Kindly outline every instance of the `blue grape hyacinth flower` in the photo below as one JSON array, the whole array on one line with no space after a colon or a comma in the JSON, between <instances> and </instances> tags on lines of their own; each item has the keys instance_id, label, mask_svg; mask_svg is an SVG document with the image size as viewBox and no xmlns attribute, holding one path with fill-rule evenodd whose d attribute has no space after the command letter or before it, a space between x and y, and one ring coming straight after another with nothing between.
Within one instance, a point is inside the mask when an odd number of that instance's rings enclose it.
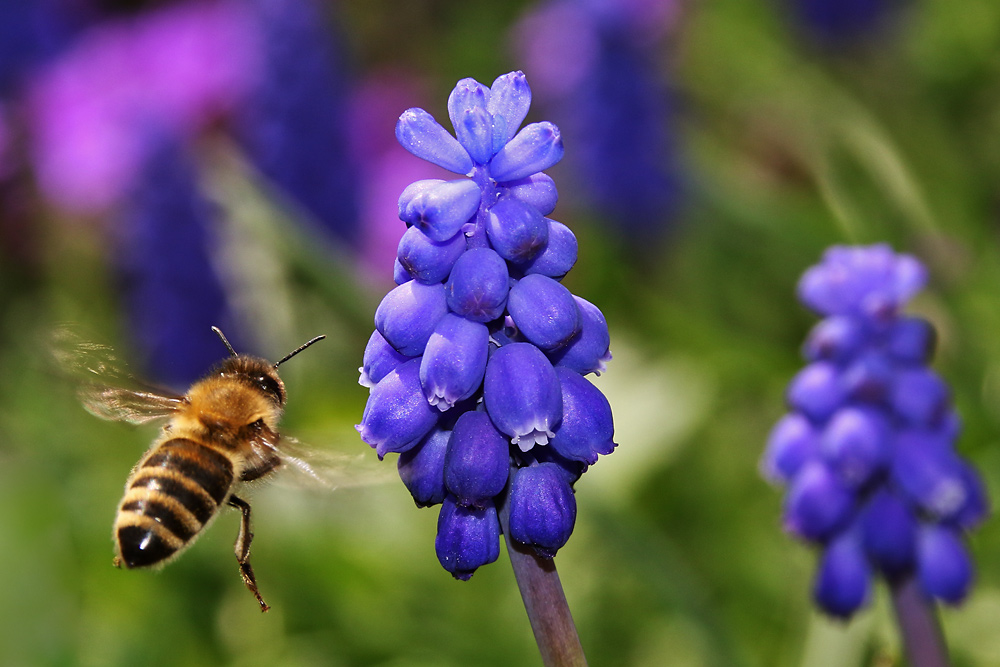
<instances>
[{"instance_id":1,"label":"blue grape hyacinth flower","mask_svg":"<svg viewBox=\"0 0 1000 667\"><path fill-rule=\"evenodd\" d=\"M973 569L963 535L983 520L989 510L983 486L975 470L954 451L960 425L946 383L928 366L935 343L935 331L927 320L902 313L903 306L925 285L926 271L918 260L881 244L861 247L835 246L826 251L820 263L804 272L797 289L801 302L824 318L811 330L803 349L808 365L793 378L785 395L790 409L771 431L761 467L766 478L789 486L784 505L785 530L820 547L822 554L813 593L819 606L833 616L848 618L869 599L872 576L881 575L892 585L916 579L925 598L951 603L962 601L972 585Z\"/></svg>"},{"instance_id":2,"label":"blue grape hyacinth flower","mask_svg":"<svg viewBox=\"0 0 1000 667\"><path fill-rule=\"evenodd\" d=\"M549 218L559 197L552 179L543 172L564 157L559 128L545 121L521 126L531 102L531 92L521 71L500 76L488 87L470 78L457 83L446 105L455 136L421 108L404 111L396 127L397 140L411 153L460 176L454 180L426 179L408 185L399 198L399 216L408 226L400 241L394 271L397 286L385 296L375 313L375 328L365 351L360 382L371 389L358 432L380 457L397 452L399 475L419 506L441 505L435 546L441 565L459 579L468 579L478 567L497 560L502 522L512 539L549 559L570 538L577 515L573 484L597 458L615 449L611 404L584 375L601 372L610 356L608 326L599 308L576 296L560 282L577 260L577 239L565 225Z\"/></svg>"}]
</instances>

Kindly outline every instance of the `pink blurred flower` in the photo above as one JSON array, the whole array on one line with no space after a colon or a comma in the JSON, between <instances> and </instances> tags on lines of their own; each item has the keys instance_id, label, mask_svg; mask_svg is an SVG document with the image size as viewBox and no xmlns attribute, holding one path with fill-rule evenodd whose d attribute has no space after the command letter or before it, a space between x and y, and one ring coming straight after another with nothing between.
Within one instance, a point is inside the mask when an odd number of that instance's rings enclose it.
<instances>
[{"instance_id":1,"label":"pink blurred flower","mask_svg":"<svg viewBox=\"0 0 1000 667\"><path fill-rule=\"evenodd\" d=\"M237 0L218 0L210 2L186 2L98 25L87 32L62 57L38 73L27 94L28 117L31 121L29 151L43 195L56 206L75 213L97 213L115 203L129 186L144 156L143 128L153 126L187 137L199 131L215 118L232 110L254 82L258 52L256 29Z\"/></svg>"}]
</instances>

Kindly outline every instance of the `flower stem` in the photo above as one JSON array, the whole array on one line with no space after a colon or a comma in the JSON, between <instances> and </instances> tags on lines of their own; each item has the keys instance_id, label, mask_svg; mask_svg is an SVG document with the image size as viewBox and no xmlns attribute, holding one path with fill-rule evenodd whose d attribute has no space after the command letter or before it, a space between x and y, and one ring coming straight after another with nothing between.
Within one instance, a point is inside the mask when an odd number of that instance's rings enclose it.
<instances>
[{"instance_id":1,"label":"flower stem","mask_svg":"<svg viewBox=\"0 0 1000 667\"><path fill-rule=\"evenodd\" d=\"M540 557L508 537L510 532L505 530L504 534L508 552L522 598L545 667L580 667L588 665L553 559Z\"/></svg>"},{"instance_id":2,"label":"flower stem","mask_svg":"<svg viewBox=\"0 0 1000 667\"><path fill-rule=\"evenodd\" d=\"M910 663L914 667L946 667L950 664L942 632L935 613L934 604L923 593L914 577L910 576L890 582L893 603L904 647Z\"/></svg>"},{"instance_id":3,"label":"flower stem","mask_svg":"<svg viewBox=\"0 0 1000 667\"><path fill-rule=\"evenodd\" d=\"M586 667L587 661L553 559L539 556L532 549L517 542L510 537L509 522L509 487L518 467L512 465L508 489L502 496L498 514L508 553L517 583L542 660L544 667Z\"/></svg>"}]
</instances>

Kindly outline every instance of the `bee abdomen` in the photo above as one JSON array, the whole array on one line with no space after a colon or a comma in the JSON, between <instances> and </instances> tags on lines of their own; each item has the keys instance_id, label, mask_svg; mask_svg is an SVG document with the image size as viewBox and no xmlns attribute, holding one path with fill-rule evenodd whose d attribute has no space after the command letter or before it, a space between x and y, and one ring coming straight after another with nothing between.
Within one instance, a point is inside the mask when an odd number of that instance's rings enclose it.
<instances>
[{"instance_id":1,"label":"bee abdomen","mask_svg":"<svg viewBox=\"0 0 1000 667\"><path fill-rule=\"evenodd\" d=\"M183 438L175 438L164 442L142 461L130 480L120 507L116 524L116 535L122 562L128 568L155 565L170 558L192 541L211 518L228 494L234 479L233 466L226 456L195 441Z\"/></svg>"}]
</instances>

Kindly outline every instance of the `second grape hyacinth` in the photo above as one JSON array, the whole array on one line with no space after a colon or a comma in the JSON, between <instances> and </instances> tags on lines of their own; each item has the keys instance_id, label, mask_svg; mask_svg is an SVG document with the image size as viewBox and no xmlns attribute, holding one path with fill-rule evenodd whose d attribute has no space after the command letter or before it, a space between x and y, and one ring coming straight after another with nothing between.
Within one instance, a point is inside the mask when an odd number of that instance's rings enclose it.
<instances>
[{"instance_id":1,"label":"second grape hyacinth","mask_svg":"<svg viewBox=\"0 0 1000 667\"><path fill-rule=\"evenodd\" d=\"M571 535L577 513L573 486L587 468L615 448L611 404L584 375L601 372L610 358L608 326L600 309L572 293L560 282L577 261L577 239L565 225L549 218L557 203L556 186L544 172L564 156L559 129L548 122L531 123L518 131L528 111L532 95L521 71L502 75L488 87L470 78L458 82L446 104L455 137L422 108L403 112L395 129L400 144L415 155L463 177L455 180L424 179L408 186L399 197L399 216L408 226L399 243L395 271L396 287L385 296L375 313L375 329L365 350L360 382L371 389L358 432L380 457L397 452L399 475L419 506L441 505L435 547L441 565L458 579L469 579L477 568L498 559L502 521L511 538L543 557L552 557Z\"/></svg>"},{"instance_id":2,"label":"second grape hyacinth","mask_svg":"<svg viewBox=\"0 0 1000 667\"><path fill-rule=\"evenodd\" d=\"M964 542L965 533L983 520L988 510L984 489L976 471L953 450L960 427L947 385L929 366L936 334L928 320L901 313L902 307L924 286L927 271L913 256L894 253L886 244L860 247L830 247L819 264L806 271L799 284L799 299L824 318L810 333L803 349L809 364L792 379L786 395L790 410L772 430L762 464L763 472L771 480L789 485L783 514L786 531L821 546L822 554L814 589L815 600L824 611L835 616L848 618L870 598L871 579L877 572L895 588L914 578L925 597L955 604L964 598L972 584L973 565Z\"/></svg>"}]
</instances>

